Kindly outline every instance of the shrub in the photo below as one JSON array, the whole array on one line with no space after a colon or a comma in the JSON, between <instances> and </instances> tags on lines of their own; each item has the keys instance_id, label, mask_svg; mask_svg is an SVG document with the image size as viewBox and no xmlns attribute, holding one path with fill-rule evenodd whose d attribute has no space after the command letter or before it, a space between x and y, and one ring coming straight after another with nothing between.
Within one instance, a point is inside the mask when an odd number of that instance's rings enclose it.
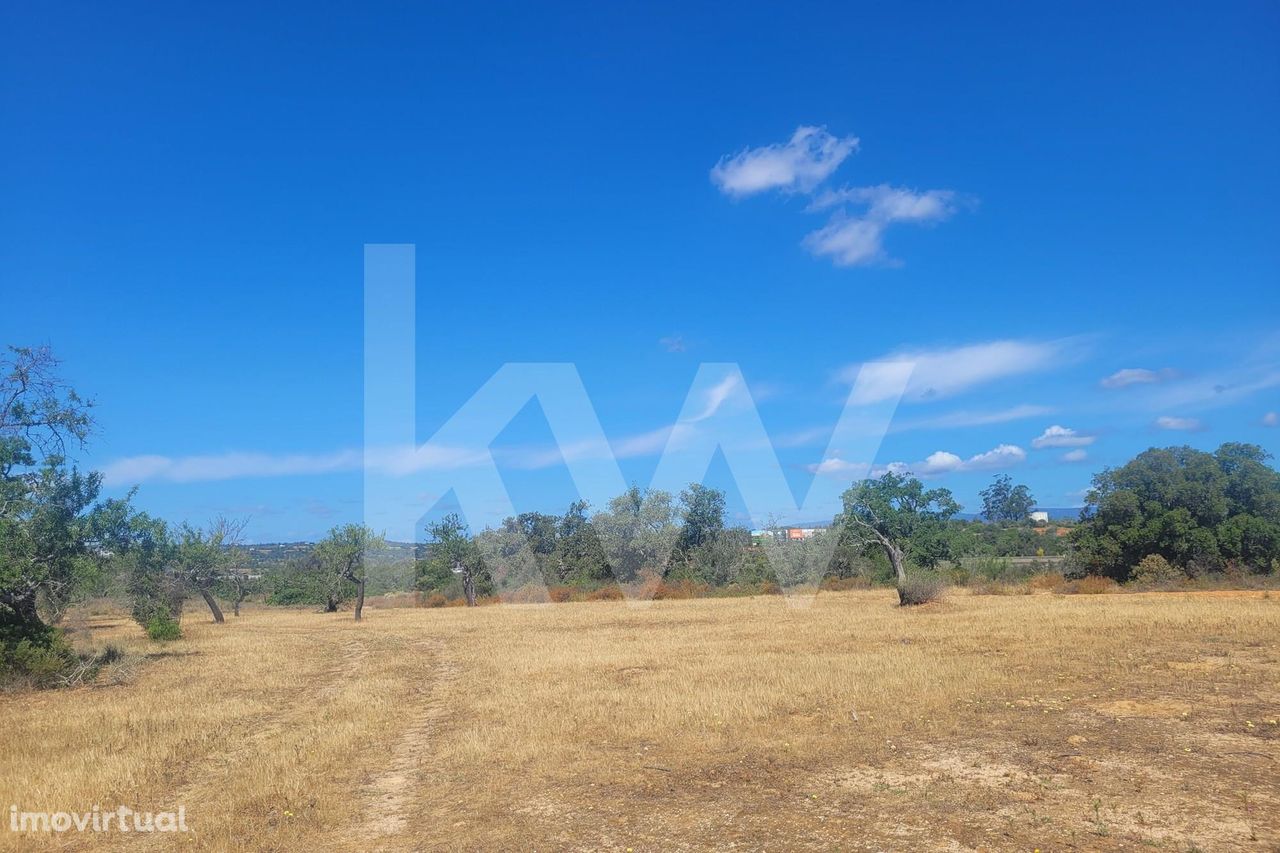
<instances>
[{"instance_id":1,"label":"shrub","mask_svg":"<svg viewBox=\"0 0 1280 853\"><path fill-rule=\"evenodd\" d=\"M149 638L154 641L168 641L175 640L181 637L181 631L179 622L166 614L156 612L146 624L146 632Z\"/></svg>"},{"instance_id":2,"label":"shrub","mask_svg":"<svg viewBox=\"0 0 1280 853\"><path fill-rule=\"evenodd\" d=\"M1009 583L993 580L988 580L972 586L971 590L973 594L982 595L1023 595L1030 594L1032 590L1029 584L1021 583Z\"/></svg>"},{"instance_id":3,"label":"shrub","mask_svg":"<svg viewBox=\"0 0 1280 853\"><path fill-rule=\"evenodd\" d=\"M1095 575L1088 575L1080 579L1069 582L1063 588L1063 592L1070 594L1106 594L1118 591L1118 585L1113 579Z\"/></svg>"},{"instance_id":4,"label":"shrub","mask_svg":"<svg viewBox=\"0 0 1280 853\"><path fill-rule=\"evenodd\" d=\"M1031 577L1028 582L1028 588L1033 591L1038 590L1044 590L1055 591L1059 590L1066 584L1066 580L1062 574L1058 572L1041 572Z\"/></svg>"},{"instance_id":5,"label":"shrub","mask_svg":"<svg viewBox=\"0 0 1280 853\"><path fill-rule=\"evenodd\" d=\"M992 580L1008 576L1012 567L1008 559L995 557L981 557L972 560L968 568L970 573L974 576L980 576Z\"/></svg>"},{"instance_id":6,"label":"shrub","mask_svg":"<svg viewBox=\"0 0 1280 853\"><path fill-rule=\"evenodd\" d=\"M435 608L444 607L447 603L448 599L440 592L433 592L422 597L421 605L424 607Z\"/></svg>"},{"instance_id":7,"label":"shrub","mask_svg":"<svg viewBox=\"0 0 1280 853\"><path fill-rule=\"evenodd\" d=\"M825 591L845 591L870 588L870 581L864 577L855 575L849 577L841 578L831 577L825 578L821 584L820 588Z\"/></svg>"},{"instance_id":8,"label":"shrub","mask_svg":"<svg viewBox=\"0 0 1280 853\"><path fill-rule=\"evenodd\" d=\"M555 603L564 603L574 600L577 590L570 586L559 585L557 586L551 586L547 588L548 598Z\"/></svg>"},{"instance_id":9,"label":"shrub","mask_svg":"<svg viewBox=\"0 0 1280 853\"><path fill-rule=\"evenodd\" d=\"M919 605L938 600L942 597L944 585L941 579L935 576L926 574L913 574L906 577L897 587L900 606L910 606Z\"/></svg>"},{"instance_id":10,"label":"shrub","mask_svg":"<svg viewBox=\"0 0 1280 853\"><path fill-rule=\"evenodd\" d=\"M614 601L623 600L624 596L620 588L615 585L611 585L598 588L588 593L586 597L586 601Z\"/></svg>"},{"instance_id":11,"label":"shrub","mask_svg":"<svg viewBox=\"0 0 1280 853\"><path fill-rule=\"evenodd\" d=\"M691 599L705 596L710 587L706 584L686 579L672 581L664 581L659 583L652 597L657 600Z\"/></svg>"},{"instance_id":12,"label":"shrub","mask_svg":"<svg viewBox=\"0 0 1280 853\"><path fill-rule=\"evenodd\" d=\"M1152 554L1143 558L1131 574L1131 581L1141 585L1162 585L1172 583L1185 578L1184 574L1160 554Z\"/></svg>"}]
</instances>

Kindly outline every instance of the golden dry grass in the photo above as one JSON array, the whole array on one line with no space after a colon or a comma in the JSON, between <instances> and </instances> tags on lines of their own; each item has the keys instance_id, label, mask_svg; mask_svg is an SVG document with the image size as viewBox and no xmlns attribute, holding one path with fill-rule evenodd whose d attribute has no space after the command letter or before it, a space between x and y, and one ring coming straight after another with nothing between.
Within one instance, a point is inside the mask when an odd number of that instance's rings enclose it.
<instances>
[{"instance_id":1,"label":"golden dry grass","mask_svg":"<svg viewBox=\"0 0 1280 853\"><path fill-rule=\"evenodd\" d=\"M192 834L20 839L5 829L0 845L209 849L695 849L739 846L754 849L1126 849L1145 842L1159 849L1273 849L1280 841L1280 649L1280 600L1257 593L1232 595L974 596L957 593L944 603L910 611L893 606L894 592L822 593L806 608L777 597L656 602L644 607L615 602L464 609L374 609L359 626L349 616L255 609L221 627L188 617L185 640L156 647L125 620L97 620L94 635L151 656L127 685L0 696L0 805L71 810L121 803L149 811L185 806Z\"/></svg>"}]
</instances>

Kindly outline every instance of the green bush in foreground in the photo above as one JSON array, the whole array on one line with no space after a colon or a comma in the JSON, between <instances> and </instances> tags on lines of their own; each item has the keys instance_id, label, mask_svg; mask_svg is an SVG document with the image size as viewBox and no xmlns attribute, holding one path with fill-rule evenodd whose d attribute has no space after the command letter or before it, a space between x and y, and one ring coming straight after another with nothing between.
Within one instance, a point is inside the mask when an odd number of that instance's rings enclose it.
<instances>
[{"instance_id":1,"label":"green bush in foreground","mask_svg":"<svg viewBox=\"0 0 1280 853\"><path fill-rule=\"evenodd\" d=\"M180 625L178 621L162 613L157 613L147 622L146 629L148 637L154 641L167 641L179 639L181 635Z\"/></svg>"}]
</instances>

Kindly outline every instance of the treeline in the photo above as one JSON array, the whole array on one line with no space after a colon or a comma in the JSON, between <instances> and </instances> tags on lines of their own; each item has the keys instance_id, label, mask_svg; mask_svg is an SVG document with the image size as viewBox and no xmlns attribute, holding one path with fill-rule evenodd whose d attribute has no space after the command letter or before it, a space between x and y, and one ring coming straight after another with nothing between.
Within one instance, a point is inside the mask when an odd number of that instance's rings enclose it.
<instances>
[{"instance_id":1,"label":"treeline","mask_svg":"<svg viewBox=\"0 0 1280 853\"><path fill-rule=\"evenodd\" d=\"M94 662L72 652L57 624L69 605L93 596L126 598L136 620L157 640L177 635L185 603L198 598L221 623L224 603L236 614L249 597L334 611L350 606L359 620L367 594L412 589L426 605L460 601L473 606L495 596L508 600L700 594L745 594L846 585L892 584L904 605L928 601L942 582L963 583L974 573L990 579L1012 570L1002 558L1027 557L1054 561L1063 574L1160 585L1219 575L1242 579L1280 572L1280 478L1262 447L1229 442L1212 453L1181 447L1148 450L1124 466L1097 474L1080 519L1067 534L1025 520L1035 501L1028 488L1001 475L982 493L984 522L958 521L959 506L947 488L928 489L918 478L892 473L851 484L830 527L796 540L775 525L758 534L726 522L724 493L695 482L678 495L634 486L596 512L579 500L559 516L529 511L475 533L455 514L432 523L414 560L399 559L380 534L362 525L345 524L289 563L262 572L239 543L244 524L218 518L206 527L168 523L135 509L132 498L101 500L101 475L79 471L67 456L92 430L91 406L61 382L47 349L14 349L0 359L0 681L16 676L42 683L66 671L90 672Z\"/></svg>"}]
</instances>

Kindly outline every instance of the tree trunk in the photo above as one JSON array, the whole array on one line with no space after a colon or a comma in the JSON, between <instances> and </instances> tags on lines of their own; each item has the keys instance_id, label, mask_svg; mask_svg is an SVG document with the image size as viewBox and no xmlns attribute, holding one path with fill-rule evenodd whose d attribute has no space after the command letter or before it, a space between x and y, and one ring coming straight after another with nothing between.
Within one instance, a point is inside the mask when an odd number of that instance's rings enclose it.
<instances>
[{"instance_id":1,"label":"tree trunk","mask_svg":"<svg viewBox=\"0 0 1280 853\"><path fill-rule=\"evenodd\" d=\"M475 579L473 575L469 573L465 573L463 577L464 594L466 599L467 606L472 607L476 606L476 600Z\"/></svg>"},{"instance_id":2,"label":"tree trunk","mask_svg":"<svg viewBox=\"0 0 1280 853\"><path fill-rule=\"evenodd\" d=\"M330 613L334 613L338 611L339 605L337 600L331 594L326 601L325 607L323 612Z\"/></svg>"},{"instance_id":3,"label":"tree trunk","mask_svg":"<svg viewBox=\"0 0 1280 853\"><path fill-rule=\"evenodd\" d=\"M19 630L24 633L29 632L32 637L41 634L45 627L38 613L37 598L36 591L13 598L6 598L5 602L11 609L19 625Z\"/></svg>"},{"instance_id":4,"label":"tree trunk","mask_svg":"<svg viewBox=\"0 0 1280 853\"><path fill-rule=\"evenodd\" d=\"M890 543L884 544L885 550L895 572L899 588L904 584L906 577L903 554L902 551Z\"/></svg>"},{"instance_id":5,"label":"tree trunk","mask_svg":"<svg viewBox=\"0 0 1280 853\"><path fill-rule=\"evenodd\" d=\"M241 604L245 597L245 593L242 591L238 591L233 601L233 615L237 617L241 616L240 612Z\"/></svg>"},{"instance_id":6,"label":"tree trunk","mask_svg":"<svg viewBox=\"0 0 1280 853\"><path fill-rule=\"evenodd\" d=\"M361 621L363 608L365 599L365 590L366 582L364 578L357 580L357 589L354 613L355 621Z\"/></svg>"},{"instance_id":7,"label":"tree trunk","mask_svg":"<svg viewBox=\"0 0 1280 853\"><path fill-rule=\"evenodd\" d=\"M216 601L210 592L204 588L200 588L200 594L210 609L215 622L220 624L225 622L224 616Z\"/></svg>"}]
</instances>

